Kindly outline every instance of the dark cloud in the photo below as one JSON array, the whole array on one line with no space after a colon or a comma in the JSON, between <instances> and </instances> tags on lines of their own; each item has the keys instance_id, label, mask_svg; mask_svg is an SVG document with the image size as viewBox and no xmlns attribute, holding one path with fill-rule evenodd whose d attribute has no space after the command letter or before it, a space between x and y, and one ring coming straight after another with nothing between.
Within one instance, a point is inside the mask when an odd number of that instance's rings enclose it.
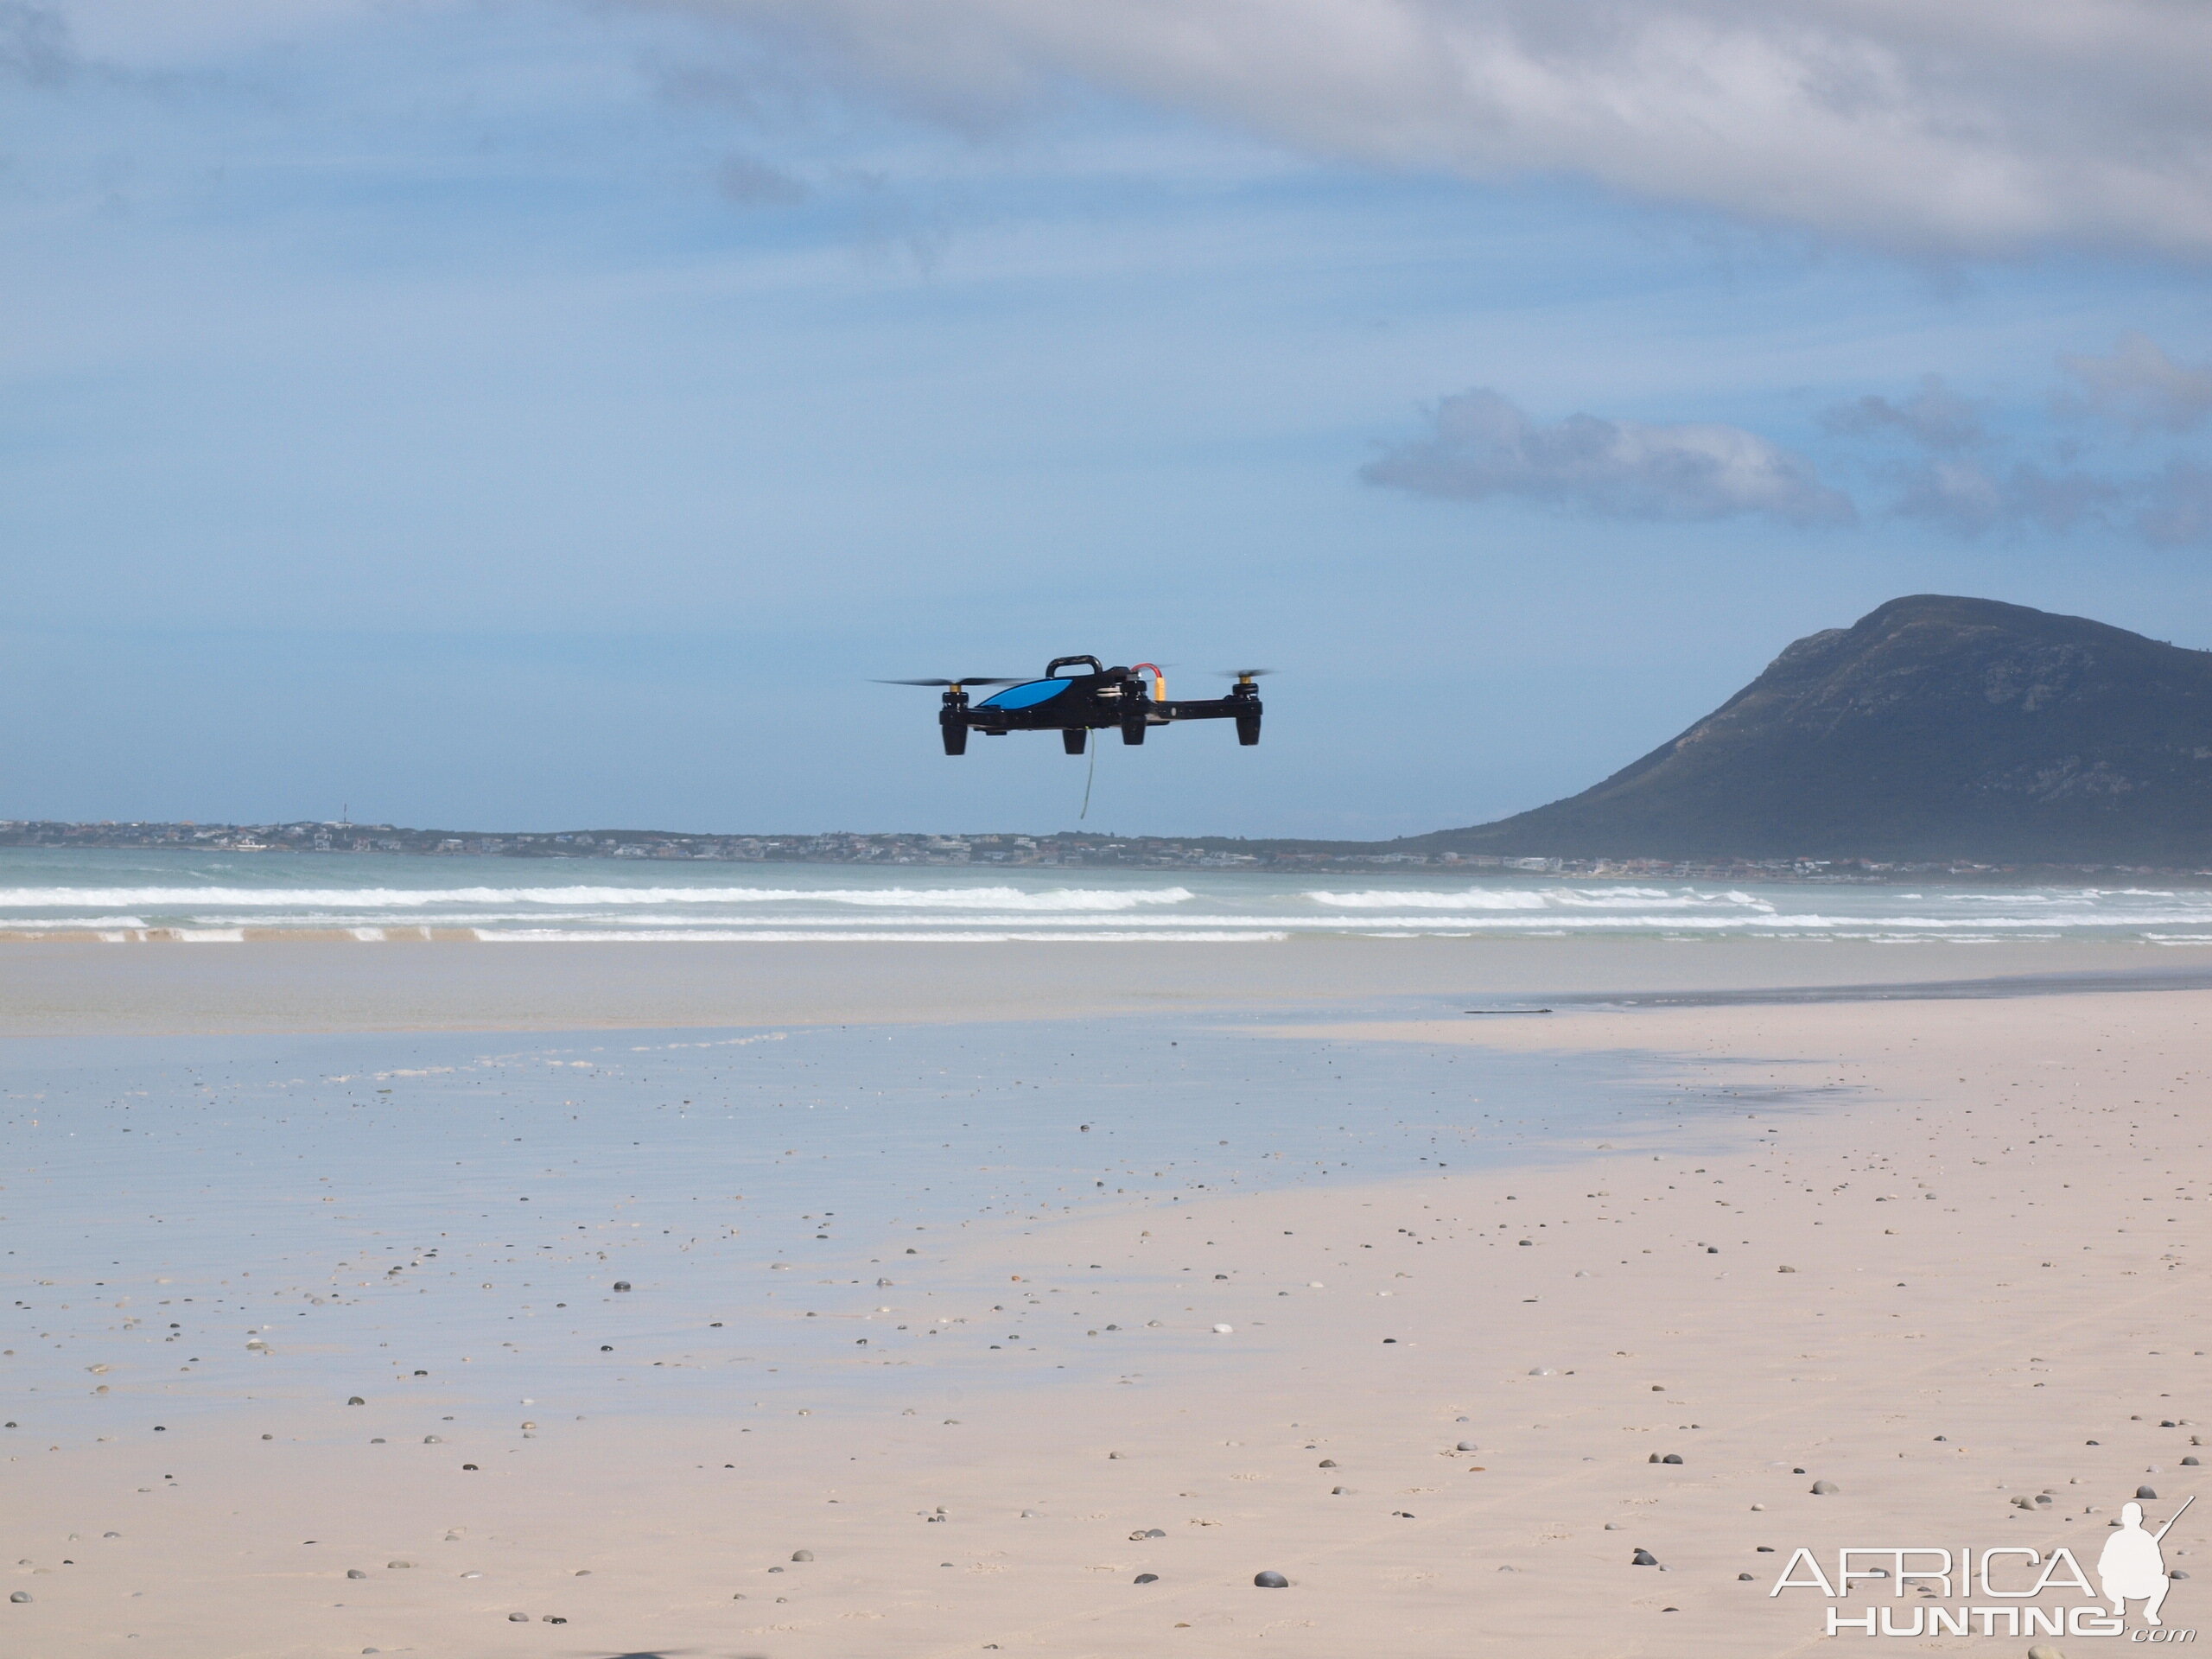
<instances>
[{"instance_id":1,"label":"dark cloud","mask_svg":"<svg viewBox=\"0 0 2212 1659\"><path fill-rule=\"evenodd\" d=\"M1392 447L1361 471L1365 481L1427 495L1475 501L1503 495L1599 517L1686 522L1759 513L1799 526L1849 524L1857 516L1849 498L1821 482L1811 461L1740 427L1713 423L1650 424L1578 414L1548 425L1538 423L1494 390L1478 389L1443 399L1430 416L1427 433Z\"/></svg>"}]
</instances>

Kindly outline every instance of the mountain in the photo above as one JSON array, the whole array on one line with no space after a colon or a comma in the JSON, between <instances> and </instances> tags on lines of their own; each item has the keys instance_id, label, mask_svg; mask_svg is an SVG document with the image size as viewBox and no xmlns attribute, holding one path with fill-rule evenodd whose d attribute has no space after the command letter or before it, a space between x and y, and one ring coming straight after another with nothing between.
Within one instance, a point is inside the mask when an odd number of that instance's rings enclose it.
<instances>
[{"instance_id":1,"label":"mountain","mask_svg":"<svg viewBox=\"0 0 2212 1659\"><path fill-rule=\"evenodd\" d=\"M1576 857L1788 857L2172 865L2212 861L2212 652L2183 649L2095 621L1980 599L1917 594L1889 601L1848 628L1825 630L1794 642L1752 683L1680 735L1581 794L1491 823L1396 842L1405 849Z\"/></svg>"}]
</instances>

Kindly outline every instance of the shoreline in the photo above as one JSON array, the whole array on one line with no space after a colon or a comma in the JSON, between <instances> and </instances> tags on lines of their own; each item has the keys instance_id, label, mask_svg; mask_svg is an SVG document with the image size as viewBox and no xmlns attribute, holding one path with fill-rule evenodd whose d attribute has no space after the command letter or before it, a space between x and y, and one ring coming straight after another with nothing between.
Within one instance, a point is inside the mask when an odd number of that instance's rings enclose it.
<instances>
[{"instance_id":1,"label":"shoreline","mask_svg":"<svg viewBox=\"0 0 2212 1659\"><path fill-rule=\"evenodd\" d=\"M1164 1011L1319 1008L1393 999L1616 1001L1627 997L1732 998L1904 995L1911 988L1989 987L1964 995L2049 995L2133 978L2135 989L2212 977L2212 944L2154 947L2088 942L1889 944L1852 941L1369 938L1337 936L1176 946L1096 940L1052 944L716 943L543 944L493 949L373 947L321 940L171 949L81 949L0 943L0 1036L562 1031L1017 1020Z\"/></svg>"}]
</instances>

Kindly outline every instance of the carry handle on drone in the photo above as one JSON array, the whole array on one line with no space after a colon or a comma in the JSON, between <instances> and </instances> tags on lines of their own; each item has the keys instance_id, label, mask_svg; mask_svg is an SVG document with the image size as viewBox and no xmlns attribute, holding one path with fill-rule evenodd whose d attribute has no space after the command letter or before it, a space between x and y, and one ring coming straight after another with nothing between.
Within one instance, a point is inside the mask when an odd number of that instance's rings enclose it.
<instances>
[{"instance_id":1,"label":"carry handle on drone","mask_svg":"<svg viewBox=\"0 0 2212 1659\"><path fill-rule=\"evenodd\" d=\"M1104 672L1103 663L1095 656L1076 656L1055 658L1049 664L1046 671L1046 678L1058 677L1058 671L1065 666L1080 664L1088 664L1093 675Z\"/></svg>"}]
</instances>

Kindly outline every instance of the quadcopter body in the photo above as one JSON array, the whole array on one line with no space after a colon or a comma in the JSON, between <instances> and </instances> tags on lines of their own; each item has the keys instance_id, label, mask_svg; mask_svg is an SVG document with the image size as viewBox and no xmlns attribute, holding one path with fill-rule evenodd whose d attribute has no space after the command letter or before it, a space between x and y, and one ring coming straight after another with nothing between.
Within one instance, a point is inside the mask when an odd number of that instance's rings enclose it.
<instances>
[{"instance_id":1,"label":"quadcopter body","mask_svg":"<svg viewBox=\"0 0 2212 1659\"><path fill-rule=\"evenodd\" d=\"M1263 710L1255 680L1264 670L1237 671L1231 691L1221 698L1169 701L1163 674L1154 664L1107 667L1095 656L1055 658L1039 679L1018 681L991 677L893 682L944 687L938 720L946 755L963 755L971 730L996 737L1014 731L1058 730L1068 755L1084 754L1090 730L1119 729L1124 745L1141 745L1149 728L1186 720L1234 719L1240 746L1258 744ZM983 685L1006 688L971 703L968 689ZM1063 673L1086 665L1090 672Z\"/></svg>"}]
</instances>

